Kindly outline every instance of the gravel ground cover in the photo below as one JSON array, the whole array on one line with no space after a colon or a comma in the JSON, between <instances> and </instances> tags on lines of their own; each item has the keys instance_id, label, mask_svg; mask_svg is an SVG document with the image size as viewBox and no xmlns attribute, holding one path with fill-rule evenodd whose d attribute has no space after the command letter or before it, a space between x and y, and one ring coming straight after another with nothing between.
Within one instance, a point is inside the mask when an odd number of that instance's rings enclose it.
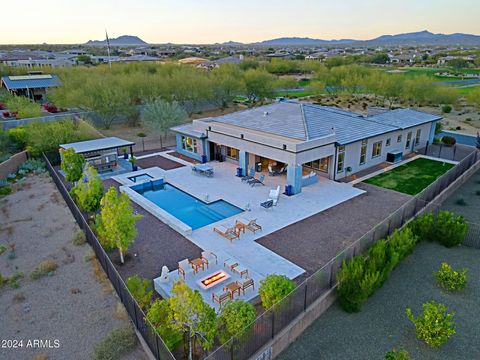
<instances>
[{"instance_id":1,"label":"gravel ground cover","mask_svg":"<svg viewBox=\"0 0 480 360\"><path fill-rule=\"evenodd\" d=\"M157 166L158 167L165 170L169 170L179 168L184 166L186 166L175 161L171 160L159 155L149 157L137 160L137 162L138 166L144 169Z\"/></svg>"},{"instance_id":2,"label":"gravel ground cover","mask_svg":"<svg viewBox=\"0 0 480 360\"><path fill-rule=\"evenodd\" d=\"M91 257L91 248L86 244L78 246L71 243L78 228L70 212L49 176L36 176L26 178L16 185L12 194L0 200L0 245L15 244L16 258L9 259L9 250L0 255L0 273L4 276L11 276L17 272L22 272L25 276L18 281L19 287L15 289L7 285L0 289L0 339L24 340L24 347L16 350L0 348L0 360L33 359L36 355L43 359L92 359L94 346L113 329L131 325L126 312L97 261ZM43 260L53 260L59 267L51 274L32 281L28 275ZM26 348L26 341L35 339L42 340L59 340L60 348L42 349ZM137 346L135 350L123 359L147 359L141 347Z\"/></svg>"},{"instance_id":3,"label":"gravel ground cover","mask_svg":"<svg viewBox=\"0 0 480 360\"><path fill-rule=\"evenodd\" d=\"M363 182L411 195L416 195L424 189L439 177L445 173L455 165L452 164L423 158L419 158L368 179Z\"/></svg>"},{"instance_id":4,"label":"gravel ground cover","mask_svg":"<svg viewBox=\"0 0 480 360\"><path fill-rule=\"evenodd\" d=\"M345 248L363 235L409 200L410 196L371 185L361 183L355 186L366 191L366 193L324 211L259 239L259 243L305 269L310 274L319 269Z\"/></svg>"},{"instance_id":5,"label":"gravel ground cover","mask_svg":"<svg viewBox=\"0 0 480 360\"><path fill-rule=\"evenodd\" d=\"M480 294L480 261L480 250L464 247L458 247L449 249L434 243L420 243L412 255L407 258L394 270L390 279L365 304L361 312L354 314L347 314L336 303L307 329L290 347L279 356L279 360L302 359L352 359L361 360L384 359L384 353L393 348L405 348L413 359L434 359L465 360L480 359L480 334L478 310ZM432 349L416 338L413 326L405 315L405 308L410 307L416 316L421 310L423 304L431 299L445 304L450 311L455 311L456 333L443 345L437 349ZM432 273L438 270L442 261L446 261L455 268L469 268L469 281L466 289L460 293L449 293L442 290L437 286Z\"/></svg>"},{"instance_id":6,"label":"gravel ground cover","mask_svg":"<svg viewBox=\"0 0 480 360\"><path fill-rule=\"evenodd\" d=\"M160 275L162 266L166 265L170 270L178 268L178 262L186 258L191 259L200 257L202 250L197 246L132 201L132 207L144 217L137 222L138 235L134 242L127 252L126 261L124 265L120 265L118 251L109 252L109 256L115 265L121 276L125 279L130 276L138 274L143 277L151 279L158 277ZM118 188L119 184L115 181L110 179L103 182L106 189L113 185Z\"/></svg>"},{"instance_id":7,"label":"gravel ground cover","mask_svg":"<svg viewBox=\"0 0 480 360\"><path fill-rule=\"evenodd\" d=\"M461 186L442 204L442 208L463 215L469 221L478 225L480 225L480 170L470 177L470 179ZM464 200L465 204L461 204L460 200Z\"/></svg>"}]
</instances>

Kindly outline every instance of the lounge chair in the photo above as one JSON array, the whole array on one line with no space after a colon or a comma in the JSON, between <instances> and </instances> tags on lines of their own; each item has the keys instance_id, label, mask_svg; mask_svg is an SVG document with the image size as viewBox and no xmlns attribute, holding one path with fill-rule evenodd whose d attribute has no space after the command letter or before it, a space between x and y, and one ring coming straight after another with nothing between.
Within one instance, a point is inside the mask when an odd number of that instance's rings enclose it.
<instances>
[{"instance_id":1,"label":"lounge chair","mask_svg":"<svg viewBox=\"0 0 480 360\"><path fill-rule=\"evenodd\" d=\"M224 261L224 267L228 268L231 271L233 271L234 268L239 265L237 260L233 258L229 258Z\"/></svg>"},{"instance_id":2,"label":"lounge chair","mask_svg":"<svg viewBox=\"0 0 480 360\"><path fill-rule=\"evenodd\" d=\"M235 227L228 228L224 226L220 225L217 225L219 226L213 228L213 231L217 233L227 239L231 241L233 241L235 239L239 238L239 233L236 229Z\"/></svg>"},{"instance_id":3,"label":"lounge chair","mask_svg":"<svg viewBox=\"0 0 480 360\"><path fill-rule=\"evenodd\" d=\"M252 186L252 187L257 184L265 185L264 183L265 177L266 176L262 174L259 178L259 179L254 178L249 181L248 180L248 184Z\"/></svg>"},{"instance_id":4,"label":"lounge chair","mask_svg":"<svg viewBox=\"0 0 480 360\"><path fill-rule=\"evenodd\" d=\"M268 209L272 207L273 207L273 199L272 201L271 199L261 203L260 206L265 207L263 208Z\"/></svg>"},{"instance_id":5,"label":"lounge chair","mask_svg":"<svg viewBox=\"0 0 480 360\"><path fill-rule=\"evenodd\" d=\"M201 256L202 260L204 261L208 269L209 264L215 262L217 265L218 263L218 259L216 253L215 255L212 251L206 250L208 251L202 251Z\"/></svg>"},{"instance_id":6,"label":"lounge chair","mask_svg":"<svg viewBox=\"0 0 480 360\"><path fill-rule=\"evenodd\" d=\"M280 195L280 186L276 186L278 187L275 189L270 190L268 199L271 200L273 200L273 205L276 206Z\"/></svg>"},{"instance_id":7,"label":"lounge chair","mask_svg":"<svg viewBox=\"0 0 480 360\"><path fill-rule=\"evenodd\" d=\"M185 280L187 274L192 273L193 271L193 269L188 259L184 259L178 263L178 274L181 274Z\"/></svg>"},{"instance_id":8,"label":"lounge chair","mask_svg":"<svg viewBox=\"0 0 480 360\"><path fill-rule=\"evenodd\" d=\"M254 178L255 172L254 168L250 168L249 173L248 175L242 177L241 180L242 181L248 181Z\"/></svg>"},{"instance_id":9,"label":"lounge chair","mask_svg":"<svg viewBox=\"0 0 480 360\"><path fill-rule=\"evenodd\" d=\"M244 225L246 229L254 233L259 230L262 230L262 227L256 223L256 219L248 220L244 218L239 218L241 219L237 219L236 222Z\"/></svg>"},{"instance_id":10,"label":"lounge chair","mask_svg":"<svg viewBox=\"0 0 480 360\"><path fill-rule=\"evenodd\" d=\"M228 292L223 292L219 294L212 293L212 302L217 302L222 308L223 304L231 300L232 298L230 293Z\"/></svg>"},{"instance_id":11,"label":"lounge chair","mask_svg":"<svg viewBox=\"0 0 480 360\"><path fill-rule=\"evenodd\" d=\"M250 287L252 287L254 290L254 280L250 278L242 282L237 281L237 283L240 287L241 285L241 289L243 293L244 294L245 294L245 290Z\"/></svg>"}]
</instances>

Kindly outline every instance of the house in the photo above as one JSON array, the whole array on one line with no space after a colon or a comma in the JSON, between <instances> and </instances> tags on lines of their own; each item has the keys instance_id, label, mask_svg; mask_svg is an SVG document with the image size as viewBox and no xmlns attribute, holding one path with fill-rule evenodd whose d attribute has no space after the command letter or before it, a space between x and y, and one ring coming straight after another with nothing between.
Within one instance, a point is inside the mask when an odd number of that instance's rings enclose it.
<instances>
[{"instance_id":1,"label":"house","mask_svg":"<svg viewBox=\"0 0 480 360\"><path fill-rule=\"evenodd\" d=\"M313 172L333 180L337 180L386 161L388 153L403 156L433 141L435 124L442 117L410 109L400 109L383 112L368 117L336 108L289 101L280 101L272 104L216 117L195 120L191 123L171 128L176 134L176 144L178 152L203 162L214 160L235 162L245 176L252 167L257 171L264 171L273 165L278 169L286 169L286 184L291 186L293 194L300 192L304 175Z\"/></svg>"},{"instance_id":2,"label":"house","mask_svg":"<svg viewBox=\"0 0 480 360\"><path fill-rule=\"evenodd\" d=\"M216 60L206 61L197 65L196 67L199 68L209 70L220 67L221 65L226 64L238 64L242 61L244 60L243 54L239 56L232 56L221 58Z\"/></svg>"},{"instance_id":3,"label":"house","mask_svg":"<svg viewBox=\"0 0 480 360\"><path fill-rule=\"evenodd\" d=\"M26 96L35 100L43 100L49 88L60 86L61 83L57 75L42 75L5 76L1 77L1 86L5 88L12 94Z\"/></svg>"}]
</instances>

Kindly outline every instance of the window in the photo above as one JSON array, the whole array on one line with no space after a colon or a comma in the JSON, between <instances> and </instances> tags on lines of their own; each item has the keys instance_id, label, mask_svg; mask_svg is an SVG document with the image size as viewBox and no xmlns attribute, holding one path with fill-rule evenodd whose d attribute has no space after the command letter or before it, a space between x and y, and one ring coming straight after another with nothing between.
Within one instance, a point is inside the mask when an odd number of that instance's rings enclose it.
<instances>
[{"instance_id":1,"label":"window","mask_svg":"<svg viewBox=\"0 0 480 360\"><path fill-rule=\"evenodd\" d=\"M402 140L402 135L398 135L397 139L397 143L400 143Z\"/></svg>"},{"instance_id":2,"label":"window","mask_svg":"<svg viewBox=\"0 0 480 360\"><path fill-rule=\"evenodd\" d=\"M372 154L372 158L373 158L377 157L381 155L382 145L382 141L380 141L373 144Z\"/></svg>"},{"instance_id":3,"label":"window","mask_svg":"<svg viewBox=\"0 0 480 360\"><path fill-rule=\"evenodd\" d=\"M237 159L238 157L238 150L234 148L228 147L226 147L226 156L233 159Z\"/></svg>"},{"instance_id":4,"label":"window","mask_svg":"<svg viewBox=\"0 0 480 360\"><path fill-rule=\"evenodd\" d=\"M386 143L386 147L389 147L391 144L391 138L387 138Z\"/></svg>"},{"instance_id":5,"label":"window","mask_svg":"<svg viewBox=\"0 0 480 360\"><path fill-rule=\"evenodd\" d=\"M197 141L196 139L186 136L182 136L182 148L187 151L191 152L196 153L198 152Z\"/></svg>"},{"instance_id":6,"label":"window","mask_svg":"<svg viewBox=\"0 0 480 360\"><path fill-rule=\"evenodd\" d=\"M325 157L311 162L305 163L304 166L307 167L323 172L327 172L328 174L329 157Z\"/></svg>"},{"instance_id":7,"label":"window","mask_svg":"<svg viewBox=\"0 0 480 360\"><path fill-rule=\"evenodd\" d=\"M418 146L420 143L421 133L421 129L418 129L416 133L415 142L415 146Z\"/></svg>"},{"instance_id":8,"label":"window","mask_svg":"<svg viewBox=\"0 0 480 360\"><path fill-rule=\"evenodd\" d=\"M337 172L342 172L344 168L345 152L345 146L339 146L338 149L337 166Z\"/></svg>"},{"instance_id":9,"label":"window","mask_svg":"<svg viewBox=\"0 0 480 360\"><path fill-rule=\"evenodd\" d=\"M360 155L360 165L361 165L365 164L366 160L367 148L368 140L362 140L361 150Z\"/></svg>"},{"instance_id":10,"label":"window","mask_svg":"<svg viewBox=\"0 0 480 360\"><path fill-rule=\"evenodd\" d=\"M405 148L406 149L410 148L412 137L412 132L410 132L407 134L407 138Z\"/></svg>"}]
</instances>

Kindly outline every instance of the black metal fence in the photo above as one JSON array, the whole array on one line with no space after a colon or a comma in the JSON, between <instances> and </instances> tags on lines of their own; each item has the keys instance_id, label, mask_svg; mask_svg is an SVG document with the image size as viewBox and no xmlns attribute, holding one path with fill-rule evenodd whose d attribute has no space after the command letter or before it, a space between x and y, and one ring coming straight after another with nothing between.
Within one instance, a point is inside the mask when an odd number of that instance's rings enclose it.
<instances>
[{"instance_id":1,"label":"black metal fence","mask_svg":"<svg viewBox=\"0 0 480 360\"><path fill-rule=\"evenodd\" d=\"M297 317L306 311L308 307L323 296L327 295L336 285L336 276L344 260L362 253L378 240L386 238L409 221L427 209L434 199L479 160L477 152L469 154L459 163L421 192L414 197L372 229L332 259L319 270L310 276L304 281L291 293L272 308L261 315L241 334L232 338L229 342L218 348L205 358L213 360L247 359L256 353ZM480 226L470 227L464 245L473 244L479 245ZM434 203L433 208L438 209L439 205Z\"/></svg>"},{"instance_id":2,"label":"black metal fence","mask_svg":"<svg viewBox=\"0 0 480 360\"><path fill-rule=\"evenodd\" d=\"M48 157L44 153L44 159L53 180L82 231L85 233L87 242L91 245L99 262L116 291L120 299L124 305L134 325L145 341L156 359L163 360L175 360L175 358L168 349L159 335L155 331L153 326L149 321L145 319L145 314L133 297L126 286L126 284L118 273L113 264L101 245L77 206L71 197L60 177L53 167Z\"/></svg>"}]
</instances>

